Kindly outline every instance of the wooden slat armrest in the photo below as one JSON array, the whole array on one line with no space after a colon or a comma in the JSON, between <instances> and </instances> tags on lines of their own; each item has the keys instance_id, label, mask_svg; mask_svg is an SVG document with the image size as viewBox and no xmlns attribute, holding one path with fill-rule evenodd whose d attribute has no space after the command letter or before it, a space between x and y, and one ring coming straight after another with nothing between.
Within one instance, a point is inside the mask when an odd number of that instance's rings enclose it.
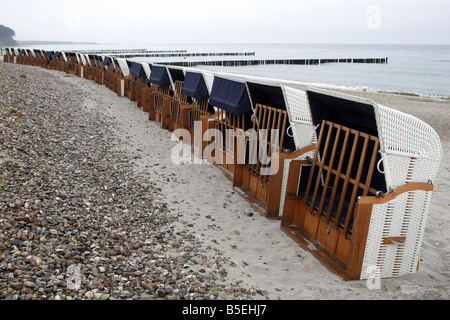
<instances>
[{"instance_id":1,"label":"wooden slat armrest","mask_svg":"<svg viewBox=\"0 0 450 320\"><path fill-rule=\"evenodd\" d=\"M218 121L220 114L215 114L213 115L202 115L200 116L200 120L214 121Z\"/></svg>"},{"instance_id":2,"label":"wooden slat armrest","mask_svg":"<svg viewBox=\"0 0 450 320\"><path fill-rule=\"evenodd\" d=\"M291 153L287 153L283 152L283 159L296 159L300 157L302 155L308 152L312 151L316 149L316 145L311 145L306 147ZM303 160L298 160L299 161L305 161ZM293 161L297 161L297 160L293 160Z\"/></svg>"},{"instance_id":3,"label":"wooden slat armrest","mask_svg":"<svg viewBox=\"0 0 450 320\"><path fill-rule=\"evenodd\" d=\"M379 204L386 203L394 199L398 196L406 192L417 190L433 191L434 187L432 183L411 183L402 186L385 195L382 197L372 196L360 197L358 201L358 205L371 204Z\"/></svg>"},{"instance_id":4,"label":"wooden slat armrest","mask_svg":"<svg viewBox=\"0 0 450 320\"><path fill-rule=\"evenodd\" d=\"M193 109L192 105L186 104L182 104L181 106L180 104L180 109Z\"/></svg>"}]
</instances>

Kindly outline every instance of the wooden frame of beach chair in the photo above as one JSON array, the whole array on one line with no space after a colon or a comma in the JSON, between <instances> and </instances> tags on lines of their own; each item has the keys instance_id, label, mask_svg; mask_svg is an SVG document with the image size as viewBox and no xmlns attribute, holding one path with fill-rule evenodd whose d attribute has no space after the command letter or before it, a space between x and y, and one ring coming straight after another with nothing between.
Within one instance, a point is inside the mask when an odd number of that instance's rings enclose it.
<instances>
[{"instance_id":1,"label":"wooden frame of beach chair","mask_svg":"<svg viewBox=\"0 0 450 320\"><path fill-rule=\"evenodd\" d=\"M164 84L166 85L161 85L157 87L157 91L154 97L154 101L155 119L156 121L161 123L162 128L170 128L170 109L172 100L172 96L170 95L171 89L171 84Z\"/></svg>"},{"instance_id":2,"label":"wooden frame of beach chair","mask_svg":"<svg viewBox=\"0 0 450 320\"><path fill-rule=\"evenodd\" d=\"M12 50L11 48L5 48L4 62L11 63L12 57L13 57Z\"/></svg>"},{"instance_id":3,"label":"wooden frame of beach chair","mask_svg":"<svg viewBox=\"0 0 450 320\"><path fill-rule=\"evenodd\" d=\"M11 55L9 50L11 49L7 48L3 48L5 49L0 49L0 50L4 50L3 57L3 61L7 63L9 63L10 55Z\"/></svg>"},{"instance_id":4,"label":"wooden frame of beach chair","mask_svg":"<svg viewBox=\"0 0 450 320\"><path fill-rule=\"evenodd\" d=\"M85 77L86 79L95 81L97 74L96 69L97 71L97 60L95 55L87 55L87 62L85 73Z\"/></svg>"},{"instance_id":5,"label":"wooden frame of beach chair","mask_svg":"<svg viewBox=\"0 0 450 320\"><path fill-rule=\"evenodd\" d=\"M64 53L66 58L64 62L65 64L64 70L67 74L76 75L77 73L77 68L78 60L76 54L72 52L66 52Z\"/></svg>"},{"instance_id":6,"label":"wooden frame of beach chair","mask_svg":"<svg viewBox=\"0 0 450 320\"><path fill-rule=\"evenodd\" d=\"M19 64L25 64L26 57L27 53L26 53L25 49L18 49L18 55L16 57L16 63Z\"/></svg>"},{"instance_id":7,"label":"wooden frame of beach chair","mask_svg":"<svg viewBox=\"0 0 450 320\"><path fill-rule=\"evenodd\" d=\"M329 269L346 280L368 279L372 277L388 278L415 272L418 266L419 252L433 188L432 181L436 174L442 152L438 136L430 127L414 117L377 105L369 100L320 89L309 88L307 94L314 125L320 125L314 158L305 158L291 161L287 180L281 229L300 245L314 255Z\"/></svg>"},{"instance_id":8,"label":"wooden frame of beach chair","mask_svg":"<svg viewBox=\"0 0 450 320\"><path fill-rule=\"evenodd\" d=\"M112 60L110 57L106 56L105 58L104 56L103 64L105 69L104 74L104 79L103 83L106 87L111 88L112 78L113 80L114 65Z\"/></svg>"},{"instance_id":9,"label":"wooden frame of beach chair","mask_svg":"<svg viewBox=\"0 0 450 320\"><path fill-rule=\"evenodd\" d=\"M34 66L38 66L39 64L40 55L40 51L35 49L33 49L33 54L32 65Z\"/></svg>"},{"instance_id":10,"label":"wooden frame of beach chair","mask_svg":"<svg viewBox=\"0 0 450 320\"><path fill-rule=\"evenodd\" d=\"M252 121L254 113L250 100L248 91L244 80L240 78L224 75L215 75L210 97L209 103L218 109L217 113L210 117L206 116L201 117L202 121L202 130L212 129L213 125L216 130L215 137L207 137L204 141L207 145L210 138L214 146L213 150L204 150L203 157L207 159L213 159L219 168L223 168L227 177L232 180L234 175L237 164L246 164L245 159L247 151L246 140L246 131L252 128L253 124ZM242 141L244 141L245 147L241 148ZM203 123L207 125L203 129Z\"/></svg>"},{"instance_id":11,"label":"wooden frame of beach chair","mask_svg":"<svg viewBox=\"0 0 450 320\"><path fill-rule=\"evenodd\" d=\"M185 105L184 109L187 108L188 100L190 100L187 96L182 93L182 89L185 78L185 72L183 67L169 66L168 65L167 69L171 85L172 99L170 105L170 110L169 117L166 121L166 125L165 127L169 130L173 130L181 128L180 118L181 112L181 105Z\"/></svg>"},{"instance_id":12,"label":"wooden frame of beach chair","mask_svg":"<svg viewBox=\"0 0 450 320\"><path fill-rule=\"evenodd\" d=\"M239 190L242 196L261 214L269 218L278 218L280 205L285 160L298 158L305 152L313 148L313 143L309 143L298 148L293 138L287 131L292 126L282 88L279 84L265 79L246 77L246 83L254 111L253 125L254 137L249 145L248 154L250 161L246 164L237 164L234 173L234 187Z\"/></svg>"},{"instance_id":13,"label":"wooden frame of beach chair","mask_svg":"<svg viewBox=\"0 0 450 320\"><path fill-rule=\"evenodd\" d=\"M144 112L148 112L149 108L149 102L151 89L151 85L149 81L149 80L151 73L151 65L147 63L142 63L142 66L145 72L145 77L144 77L140 79L136 82L136 96L137 106L142 107Z\"/></svg>"},{"instance_id":14,"label":"wooden frame of beach chair","mask_svg":"<svg viewBox=\"0 0 450 320\"><path fill-rule=\"evenodd\" d=\"M120 80L123 76L120 63L119 62L117 58L113 58L114 66L113 78L112 80L111 87L110 89L115 92L117 93L118 92L118 88L121 84Z\"/></svg>"},{"instance_id":15,"label":"wooden frame of beach chair","mask_svg":"<svg viewBox=\"0 0 450 320\"><path fill-rule=\"evenodd\" d=\"M188 96L182 93L183 81L175 80L175 86L174 95L171 107L171 115L172 123L171 125L172 129L187 128L189 127L189 113L192 108L191 104L187 102L190 100Z\"/></svg>"},{"instance_id":16,"label":"wooden frame of beach chair","mask_svg":"<svg viewBox=\"0 0 450 320\"><path fill-rule=\"evenodd\" d=\"M35 49L34 51L35 55L34 62L33 61L33 66L39 66L41 65L42 55L42 51L40 50Z\"/></svg>"},{"instance_id":17,"label":"wooden frame of beach chair","mask_svg":"<svg viewBox=\"0 0 450 320\"><path fill-rule=\"evenodd\" d=\"M45 51L45 59L46 57L45 63L43 67L48 69L52 69L53 52L51 51Z\"/></svg>"},{"instance_id":18,"label":"wooden frame of beach chair","mask_svg":"<svg viewBox=\"0 0 450 320\"><path fill-rule=\"evenodd\" d=\"M76 53L77 59L77 76L81 78L83 78L85 77L85 73L87 62L86 58L84 54Z\"/></svg>"},{"instance_id":19,"label":"wooden frame of beach chair","mask_svg":"<svg viewBox=\"0 0 450 320\"><path fill-rule=\"evenodd\" d=\"M185 78L182 89L182 94L184 94L191 98L192 102L191 104L181 105L180 110L180 126L190 129L191 143L193 145L195 153L202 157L205 149L208 144L207 142L203 140L206 130L214 128L215 124L217 109L209 104L210 93L214 82L214 76L212 73L200 70L190 69L186 71Z\"/></svg>"},{"instance_id":20,"label":"wooden frame of beach chair","mask_svg":"<svg viewBox=\"0 0 450 320\"><path fill-rule=\"evenodd\" d=\"M154 100L150 102L149 119L151 120L155 120L161 124L162 128L170 128L170 110L173 97L173 93L171 85L171 81L169 76L169 72L166 66L158 65L154 64L156 65L152 65L152 69L149 81L152 85L150 95L150 100Z\"/></svg>"},{"instance_id":21,"label":"wooden frame of beach chair","mask_svg":"<svg viewBox=\"0 0 450 320\"><path fill-rule=\"evenodd\" d=\"M23 64L28 65L32 64L31 63L31 57L32 55L30 49L25 49L24 52L23 60Z\"/></svg>"},{"instance_id":22,"label":"wooden frame of beach chair","mask_svg":"<svg viewBox=\"0 0 450 320\"><path fill-rule=\"evenodd\" d=\"M116 92L118 96L125 96L125 81L129 76L130 78L130 70L129 65L127 60L121 58L117 58L116 60L117 64L119 67L115 75L115 92Z\"/></svg>"},{"instance_id":23,"label":"wooden frame of beach chair","mask_svg":"<svg viewBox=\"0 0 450 320\"><path fill-rule=\"evenodd\" d=\"M66 57L64 53L62 52L55 52L55 56L54 54L55 60L54 65L54 70L56 70L64 72L65 68Z\"/></svg>"},{"instance_id":24,"label":"wooden frame of beach chair","mask_svg":"<svg viewBox=\"0 0 450 320\"><path fill-rule=\"evenodd\" d=\"M51 51L51 58L49 58L48 69L53 70L57 70L58 68L58 61L57 52L53 51Z\"/></svg>"},{"instance_id":25,"label":"wooden frame of beach chair","mask_svg":"<svg viewBox=\"0 0 450 320\"><path fill-rule=\"evenodd\" d=\"M137 101L137 96L136 83L139 81L140 84L145 83L147 80L147 76L143 66L141 63L132 61L134 62L131 62L130 71L130 75L124 79L125 81L125 88L124 95L127 97L132 101ZM139 94L141 94L141 90L139 90Z\"/></svg>"},{"instance_id":26,"label":"wooden frame of beach chair","mask_svg":"<svg viewBox=\"0 0 450 320\"><path fill-rule=\"evenodd\" d=\"M143 109L144 101L148 106L148 100L150 89L150 85L148 81L151 73L150 66L148 63L140 63L141 67L139 69L138 73L138 77L135 81L135 99L138 107L142 107Z\"/></svg>"},{"instance_id":27,"label":"wooden frame of beach chair","mask_svg":"<svg viewBox=\"0 0 450 320\"><path fill-rule=\"evenodd\" d=\"M186 120L186 116L188 121L188 127L190 131L191 141L195 148L198 149L202 155L205 148L206 148L206 144L203 144L203 140L202 138L205 131L200 129L204 126L205 130L208 129L208 119L212 117L217 112L209 104L209 94L200 98L193 98L192 104L187 106L181 106L181 113L182 125L185 126Z\"/></svg>"},{"instance_id":28,"label":"wooden frame of beach chair","mask_svg":"<svg viewBox=\"0 0 450 320\"><path fill-rule=\"evenodd\" d=\"M117 61L117 59L112 57L108 57L107 69L105 77L107 80L105 81L105 85L111 90L115 92L117 92L117 81L118 75L121 75L121 72L119 64Z\"/></svg>"},{"instance_id":29,"label":"wooden frame of beach chair","mask_svg":"<svg viewBox=\"0 0 450 320\"><path fill-rule=\"evenodd\" d=\"M95 82L96 82L101 85L105 84L104 83L104 79L105 67L103 61L103 57L99 55L96 55L95 58L96 62L95 69Z\"/></svg>"},{"instance_id":30,"label":"wooden frame of beach chair","mask_svg":"<svg viewBox=\"0 0 450 320\"><path fill-rule=\"evenodd\" d=\"M85 54L77 53L77 57L79 60L77 68L77 75L82 78L85 78L88 62L87 56Z\"/></svg>"},{"instance_id":31,"label":"wooden frame of beach chair","mask_svg":"<svg viewBox=\"0 0 450 320\"><path fill-rule=\"evenodd\" d=\"M10 48L9 63L15 63L17 59L16 49L14 48Z\"/></svg>"},{"instance_id":32,"label":"wooden frame of beach chair","mask_svg":"<svg viewBox=\"0 0 450 320\"><path fill-rule=\"evenodd\" d=\"M35 66L36 65L36 61L37 57L36 50L32 49L29 50L31 54L29 58L29 65Z\"/></svg>"},{"instance_id":33,"label":"wooden frame of beach chair","mask_svg":"<svg viewBox=\"0 0 450 320\"><path fill-rule=\"evenodd\" d=\"M209 106L209 98L210 90L206 83L204 74L199 70L187 70L185 74L185 80L182 84L181 93L184 96L179 108L178 125L179 128L188 129L190 132L190 140L195 149L197 149L196 153L202 152L204 151L202 140L203 135L201 123L201 117L203 116L207 117L216 112L213 107ZM211 74L211 89L212 87L213 77Z\"/></svg>"}]
</instances>

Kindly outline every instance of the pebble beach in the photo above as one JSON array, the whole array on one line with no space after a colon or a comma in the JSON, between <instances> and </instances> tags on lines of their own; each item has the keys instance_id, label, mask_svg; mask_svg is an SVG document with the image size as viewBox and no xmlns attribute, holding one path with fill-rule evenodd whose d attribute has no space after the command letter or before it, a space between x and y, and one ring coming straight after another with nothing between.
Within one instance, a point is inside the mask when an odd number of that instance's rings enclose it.
<instances>
[{"instance_id":1,"label":"pebble beach","mask_svg":"<svg viewBox=\"0 0 450 320\"><path fill-rule=\"evenodd\" d=\"M450 296L450 204L449 129L447 112L450 102L426 100L399 96L366 94L375 101L417 116L431 125L441 137L444 154L437 180L417 273L393 279L382 279L379 288L369 288L366 281L344 281L327 270L309 253L303 250L280 230L280 222L262 217L236 192L221 170L212 165L190 163L176 164L171 161L171 151L179 142L173 140L170 132L159 127L133 102L94 82L57 71L0 62L0 300L217 300L394 299L447 300Z\"/></svg>"}]
</instances>

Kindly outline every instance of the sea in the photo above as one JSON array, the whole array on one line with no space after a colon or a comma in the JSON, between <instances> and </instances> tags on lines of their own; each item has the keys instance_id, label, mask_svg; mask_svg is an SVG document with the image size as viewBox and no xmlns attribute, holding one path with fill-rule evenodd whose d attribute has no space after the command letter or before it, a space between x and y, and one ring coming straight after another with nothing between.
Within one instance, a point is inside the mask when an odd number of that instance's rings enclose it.
<instances>
[{"instance_id":1,"label":"sea","mask_svg":"<svg viewBox=\"0 0 450 320\"><path fill-rule=\"evenodd\" d=\"M184 51L188 53L255 53L250 56L190 56L170 57L132 58L131 60L153 63L166 63L184 61L241 60L298 59L333 59L388 58L388 64L330 63L315 65L260 65L231 67L199 65L194 68L223 72L249 75L253 76L297 82L303 85L316 86L354 91L377 92L422 97L440 100L450 100L450 45L414 45L370 44L192 44L164 44L138 43L136 44L83 44L31 46L38 49L64 51L79 50L145 49L152 51Z\"/></svg>"}]
</instances>

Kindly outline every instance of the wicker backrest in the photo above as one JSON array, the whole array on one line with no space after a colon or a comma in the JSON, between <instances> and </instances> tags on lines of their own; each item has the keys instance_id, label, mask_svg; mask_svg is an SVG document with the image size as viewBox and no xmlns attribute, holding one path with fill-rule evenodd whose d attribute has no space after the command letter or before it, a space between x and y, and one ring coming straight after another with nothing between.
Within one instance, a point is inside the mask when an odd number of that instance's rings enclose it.
<instances>
[{"instance_id":1,"label":"wicker backrest","mask_svg":"<svg viewBox=\"0 0 450 320\"><path fill-rule=\"evenodd\" d=\"M282 86L283 90L290 122L291 125L290 130L292 133L297 149L298 150L313 144L317 141L316 134L312 122L310 110L305 91L285 86Z\"/></svg>"},{"instance_id":2,"label":"wicker backrest","mask_svg":"<svg viewBox=\"0 0 450 320\"><path fill-rule=\"evenodd\" d=\"M416 182L424 182L433 181L437 173L442 155L442 149L439 137L433 128L415 117L390 108L378 105L377 112L377 119L382 137L382 150L384 169L387 181L388 189L392 190L407 183Z\"/></svg>"}]
</instances>

